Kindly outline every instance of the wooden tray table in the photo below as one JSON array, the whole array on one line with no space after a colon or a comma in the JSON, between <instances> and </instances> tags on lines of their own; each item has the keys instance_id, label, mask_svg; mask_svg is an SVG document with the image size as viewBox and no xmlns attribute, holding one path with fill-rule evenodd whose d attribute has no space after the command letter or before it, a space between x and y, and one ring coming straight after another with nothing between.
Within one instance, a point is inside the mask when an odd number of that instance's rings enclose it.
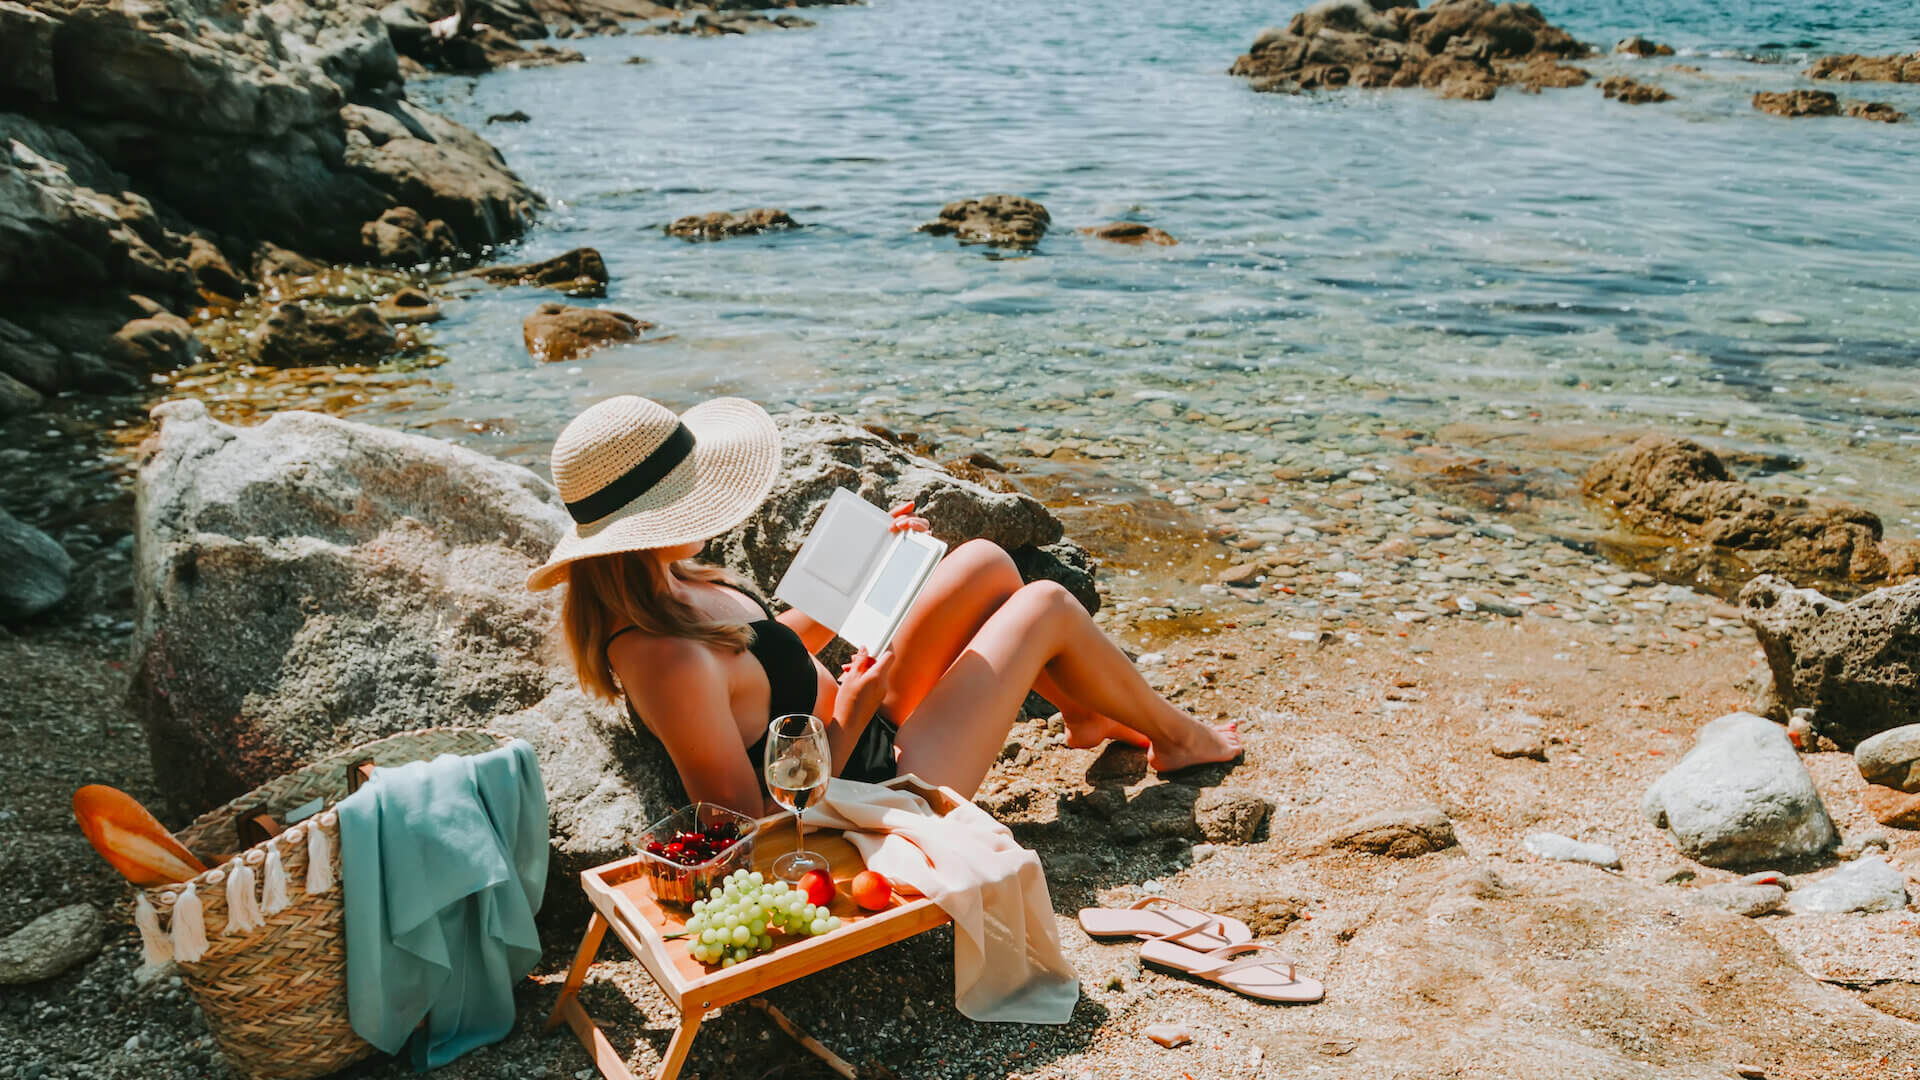
<instances>
[{"instance_id":1,"label":"wooden tray table","mask_svg":"<svg viewBox=\"0 0 1920 1080\"><path fill-rule=\"evenodd\" d=\"M645 968L680 1013L680 1022L665 1054L655 1080L674 1080L685 1061L693 1040L707 1013L950 922L949 917L924 895L908 900L896 894L890 907L874 913L860 908L846 892L845 883L865 867L859 852L835 829L809 828L806 846L828 858L838 889L830 911L844 922L840 929L818 937L775 937L775 948L728 968L710 967L691 958L687 939L664 937L681 930L691 912L655 901L639 855L583 871L582 887L595 910L555 1006L543 1029L550 1032L564 1022L574 1031L606 1080L634 1080L620 1055L579 1002L578 992L609 927ZM771 878L774 859L796 847L791 813L761 819L751 865ZM944 814L966 801L951 789L930 785L909 774L886 782L924 797L937 813Z\"/></svg>"}]
</instances>

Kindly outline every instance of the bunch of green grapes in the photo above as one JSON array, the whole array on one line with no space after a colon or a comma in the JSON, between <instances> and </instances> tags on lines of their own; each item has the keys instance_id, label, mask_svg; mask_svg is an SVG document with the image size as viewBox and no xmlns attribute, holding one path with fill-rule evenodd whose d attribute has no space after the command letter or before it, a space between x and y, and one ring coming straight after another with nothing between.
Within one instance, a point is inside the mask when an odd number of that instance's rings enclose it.
<instances>
[{"instance_id":1,"label":"bunch of green grapes","mask_svg":"<svg viewBox=\"0 0 1920 1080\"><path fill-rule=\"evenodd\" d=\"M684 935L691 941L690 953L699 962L727 967L773 948L772 933L775 929L790 935L821 935L840 928L841 920L825 907L809 904L804 893L781 881L767 882L762 873L741 869L724 878L723 886L712 889L710 899L694 902Z\"/></svg>"}]
</instances>

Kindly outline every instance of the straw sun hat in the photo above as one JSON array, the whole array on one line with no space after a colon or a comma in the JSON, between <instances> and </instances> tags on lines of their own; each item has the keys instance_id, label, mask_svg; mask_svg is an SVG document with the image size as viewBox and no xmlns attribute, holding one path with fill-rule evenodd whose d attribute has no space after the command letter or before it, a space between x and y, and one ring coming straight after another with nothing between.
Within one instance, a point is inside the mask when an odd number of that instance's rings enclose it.
<instances>
[{"instance_id":1,"label":"straw sun hat","mask_svg":"<svg viewBox=\"0 0 1920 1080\"><path fill-rule=\"evenodd\" d=\"M550 458L554 482L574 521L546 561L527 578L529 590L542 590L565 581L568 565L582 558L703 541L740 524L764 501L772 486L780 461L779 435L771 418L760 406L744 399L722 398L707 401L678 416L662 405L640 396L620 395L594 404L570 422L557 438Z\"/></svg>"}]
</instances>

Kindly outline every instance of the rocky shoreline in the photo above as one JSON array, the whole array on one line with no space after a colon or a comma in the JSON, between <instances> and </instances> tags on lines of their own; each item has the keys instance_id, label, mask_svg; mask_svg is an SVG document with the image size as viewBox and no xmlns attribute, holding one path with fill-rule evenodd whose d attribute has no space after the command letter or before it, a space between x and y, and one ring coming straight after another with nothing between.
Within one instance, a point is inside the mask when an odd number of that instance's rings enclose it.
<instances>
[{"instance_id":1,"label":"rocky shoreline","mask_svg":"<svg viewBox=\"0 0 1920 1080\"><path fill-rule=\"evenodd\" d=\"M1781 469L1674 437L1556 447L1548 469L1466 452L1470 438L1381 426L1351 455L1278 410L1197 406L1175 393L1093 391L1022 430L977 430L958 456L929 435L804 413L784 414L788 467L771 511L710 550L767 586L824 491L848 483L877 499L916 498L952 540L987 534L1014 550L1025 574L1064 582L1184 708L1246 722L1245 762L1163 782L1127 751L1075 751L1044 715L1023 721L979 798L1043 856L1085 995L1072 1025L1041 1032L972 1026L952 1012L939 934L790 988L774 1001L846 1057L920 1077L1265 1076L1309 1063L1326 1075L1920 1077L1920 964L1911 906L1920 859L1920 699L1912 662L1920 556L1866 508L1792 494ZM407 74L567 60L540 39L625 31L627 19L714 35L797 18L616 0L476 3L449 39L432 37L451 4L218 6L185 0L139 15L94 0L0 5L0 200L0 284L0 401L23 418L0 460L13 476L0 514L0 699L27 775L0 815L18 837L0 858L0 940L59 913L1 956L0 1079L230 1076L177 976L139 971L122 886L74 832L65 799L79 782L110 782L180 817L328 748L431 722L499 725L536 741L554 793L557 848L568 870L607 858L676 798L670 772L614 711L579 696L540 639L551 601L517 588L559 523L550 487L525 470L429 439L285 411L255 428L221 423L401 385L438 359L418 328L461 291L514 283L577 299L605 296L607 267L589 248L537 263L477 266L530 222L539 201L481 138L405 99ZM1241 58L1262 90L1427 84L1448 97L1584 83L1587 49L1528 7L1452 0L1430 5L1321 3ZM1168 892L1240 916L1329 982L1327 1005L1277 1012L1156 972L1071 928L1072 908ZM574 1043L535 1037L580 925L557 884L543 966L513 1037L446 1070L453 1077L578 1077L588 1062ZM756 1013L734 1009L711 1024L689 1067L700 1076L825 1076ZM664 1005L636 963L610 959L584 997L637 1071L658 1063ZM950 204L924 230L965 242L1031 249L1053 221L1037 201L999 194ZM527 315L528 352L559 361L654 329L619 311L550 302ZM188 395L162 407L136 483L121 455L99 455L90 393L147 394ZM676 220L668 234L701 241L806 225L770 207ZM1840 57L1814 65L1813 78L1904 80L1909 58ZM1117 244L1174 244L1151 225L1121 222L1079 230ZM1161 453L1153 430L1176 422L1209 433L1208 450ZM184 80L201 97L129 107L143 79ZM245 359L241 377L187 367L205 352ZM1193 1041L1163 1050L1144 1034L1155 1023L1186 1026ZM1131 493L1120 507L1080 495L1090 477ZM1649 86L1613 75L1610 96L1655 101ZM209 200L238 183L262 199ZM257 657L308 675L283 683ZM1619 55L1664 56L1644 39Z\"/></svg>"}]
</instances>

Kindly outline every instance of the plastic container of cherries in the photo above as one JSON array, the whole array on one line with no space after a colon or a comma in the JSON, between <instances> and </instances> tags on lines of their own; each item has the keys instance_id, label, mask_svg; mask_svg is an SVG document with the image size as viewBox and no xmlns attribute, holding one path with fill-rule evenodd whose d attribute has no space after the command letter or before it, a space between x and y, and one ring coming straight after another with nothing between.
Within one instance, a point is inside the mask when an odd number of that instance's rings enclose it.
<instances>
[{"instance_id":1,"label":"plastic container of cherries","mask_svg":"<svg viewBox=\"0 0 1920 1080\"><path fill-rule=\"evenodd\" d=\"M734 869L750 869L754 839L760 823L720 805L701 802L686 806L651 826L639 842L639 855L655 899L684 906L705 897Z\"/></svg>"}]
</instances>

